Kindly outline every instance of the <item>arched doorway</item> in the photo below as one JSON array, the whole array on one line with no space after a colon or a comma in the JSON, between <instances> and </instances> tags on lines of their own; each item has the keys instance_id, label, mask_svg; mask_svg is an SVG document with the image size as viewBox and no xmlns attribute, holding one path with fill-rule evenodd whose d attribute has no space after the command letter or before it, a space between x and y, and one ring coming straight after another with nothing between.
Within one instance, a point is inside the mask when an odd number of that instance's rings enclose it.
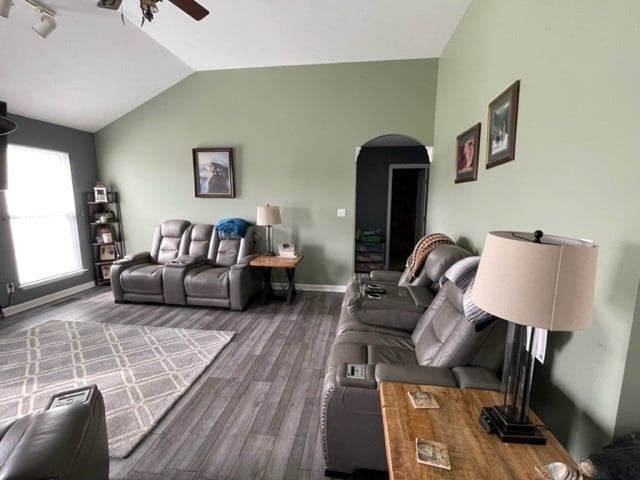
<instances>
[{"instance_id":1,"label":"arched doorway","mask_svg":"<svg viewBox=\"0 0 640 480\"><path fill-rule=\"evenodd\" d=\"M364 272L383 268L402 271L406 260L417 240L424 235L426 222L426 208L430 159L425 145L410 137L399 134L387 134L372 139L364 143L357 151L356 176L355 243L355 272Z\"/></svg>"}]
</instances>

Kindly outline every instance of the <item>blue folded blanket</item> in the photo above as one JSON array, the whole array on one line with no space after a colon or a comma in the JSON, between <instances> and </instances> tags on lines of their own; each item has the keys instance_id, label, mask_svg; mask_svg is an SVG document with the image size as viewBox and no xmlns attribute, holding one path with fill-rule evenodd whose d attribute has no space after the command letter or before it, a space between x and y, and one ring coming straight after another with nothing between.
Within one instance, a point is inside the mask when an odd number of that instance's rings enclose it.
<instances>
[{"instance_id":1,"label":"blue folded blanket","mask_svg":"<svg viewBox=\"0 0 640 480\"><path fill-rule=\"evenodd\" d=\"M219 221L216 226L217 231L221 238L227 238L231 236L242 237L246 234L247 228L253 225L242 218L224 218Z\"/></svg>"},{"instance_id":2,"label":"blue folded blanket","mask_svg":"<svg viewBox=\"0 0 640 480\"><path fill-rule=\"evenodd\" d=\"M472 257L467 257L457 262L446 271L443 277L443 282L447 280L452 281L460 290L463 294L463 307L466 319L473 325L475 331L480 331L487 327L495 320L494 316L476 306L471 300L471 296L476 272L479 264L480 256L474 256Z\"/></svg>"}]
</instances>

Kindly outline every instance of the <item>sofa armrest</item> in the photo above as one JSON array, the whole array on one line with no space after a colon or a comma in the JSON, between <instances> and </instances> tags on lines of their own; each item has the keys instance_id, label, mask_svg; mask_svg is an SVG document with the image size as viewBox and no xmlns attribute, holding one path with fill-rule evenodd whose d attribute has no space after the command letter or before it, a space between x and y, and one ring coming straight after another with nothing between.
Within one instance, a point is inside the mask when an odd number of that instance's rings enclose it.
<instances>
[{"instance_id":1,"label":"sofa armrest","mask_svg":"<svg viewBox=\"0 0 640 480\"><path fill-rule=\"evenodd\" d=\"M374 281L378 282L391 283L397 284L403 272L387 270L374 270L369 273L369 278Z\"/></svg>"},{"instance_id":2,"label":"sofa armrest","mask_svg":"<svg viewBox=\"0 0 640 480\"><path fill-rule=\"evenodd\" d=\"M348 387L356 387L374 389L378 388L375 376L375 365L363 364L356 364L342 363L337 366L336 373L336 383L341 386ZM354 365L363 367L364 378L353 377L348 375L348 371L353 369Z\"/></svg>"},{"instance_id":3,"label":"sofa armrest","mask_svg":"<svg viewBox=\"0 0 640 480\"><path fill-rule=\"evenodd\" d=\"M0 478L25 479L65 479L76 480L89 478L99 480L108 480L109 466L106 427L103 399L96 387L92 385L88 398L80 403L50 408L38 413L19 419L12 424L1 440L2 444L2 465L0 469ZM75 392L70 390L57 396Z\"/></svg>"},{"instance_id":4,"label":"sofa armrest","mask_svg":"<svg viewBox=\"0 0 640 480\"><path fill-rule=\"evenodd\" d=\"M449 368L441 367L433 367L416 365L396 364L388 364L380 363L375 366L375 378L377 382L387 381L385 382L408 383L442 386L454 387L458 386L455 377Z\"/></svg>"},{"instance_id":5,"label":"sofa armrest","mask_svg":"<svg viewBox=\"0 0 640 480\"><path fill-rule=\"evenodd\" d=\"M207 262L207 257L203 255L181 255L172 261L165 264L165 267L186 269L195 266L203 264Z\"/></svg>"},{"instance_id":6,"label":"sofa armrest","mask_svg":"<svg viewBox=\"0 0 640 480\"><path fill-rule=\"evenodd\" d=\"M459 366L453 368L452 371L457 383L460 388L470 388L499 391L501 388L501 383L494 373L487 369L481 367Z\"/></svg>"},{"instance_id":7,"label":"sofa armrest","mask_svg":"<svg viewBox=\"0 0 640 480\"><path fill-rule=\"evenodd\" d=\"M126 255L122 258L115 261L113 265L128 265L137 263L148 262L152 261L151 256L149 252L137 252L135 253Z\"/></svg>"},{"instance_id":8,"label":"sofa armrest","mask_svg":"<svg viewBox=\"0 0 640 480\"><path fill-rule=\"evenodd\" d=\"M167 304L180 305L186 305L186 297L184 283L187 272L195 267L206 264L208 260L206 256L202 255L180 255L175 259L165 264L162 273L164 302Z\"/></svg>"},{"instance_id":9,"label":"sofa armrest","mask_svg":"<svg viewBox=\"0 0 640 480\"><path fill-rule=\"evenodd\" d=\"M250 261L251 261L261 255L259 254L261 253L257 253L253 254L247 255L246 256L239 258L235 266L241 266L249 265Z\"/></svg>"}]
</instances>

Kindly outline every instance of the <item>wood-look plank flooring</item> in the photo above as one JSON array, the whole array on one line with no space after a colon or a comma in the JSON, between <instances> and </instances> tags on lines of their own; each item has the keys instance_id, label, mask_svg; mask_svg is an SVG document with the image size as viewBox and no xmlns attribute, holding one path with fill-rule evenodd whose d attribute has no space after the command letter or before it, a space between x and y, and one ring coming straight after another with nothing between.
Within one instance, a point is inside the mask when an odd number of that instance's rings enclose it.
<instances>
[{"instance_id":1,"label":"wood-look plank flooring","mask_svg":"<svg viewBox=\"0 0 640 480\"><path fill-rule=\"evenodd\" d=\"M111 459L110 478L123 480L312 479L325 478L320 437L320 406L324 369L329 346L334 338L342 294L302 291L290 307L277 300L264 306L251 304L243 313L223 309L136 304L114 304L110 290L102 286L63 301L11 316L0 323L0 335L5 335L51 319L235 331L236 335L213 363L127 459Z\"/></svg>"}]
</instances>

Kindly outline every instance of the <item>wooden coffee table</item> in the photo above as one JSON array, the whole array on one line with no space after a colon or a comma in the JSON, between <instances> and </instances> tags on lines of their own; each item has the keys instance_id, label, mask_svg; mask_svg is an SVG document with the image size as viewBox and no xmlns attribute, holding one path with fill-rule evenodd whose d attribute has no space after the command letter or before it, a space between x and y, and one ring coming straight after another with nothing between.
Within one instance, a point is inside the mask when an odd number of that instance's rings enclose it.
<instances>
[{"instance_id":1,"label":"wooden coffee table","mask_svg":"<svg viewBox=\"0 0 640 480\"><path fill-rule=\"evenodd\" d=\"M534 479L538 470L551 462L562 462L572 467L578 468L568 453L549 431L543 429L547 445L535 445L504 443L494 434L488 434L480 425L478 420L481 407L501 404L500 392L481 390L382 382L379 389L380 395L388 467L391 480L443 479L468 480L495 480ZM415 437L447 444L451 465L451 471L418 463L416 459ZM413 409L408 396L409 390L420 390L432 392L441 407L437 409ZM534 424L543 424L531 410L528 416Z\"/></svg>"},{"instance_id":2,"label":"wooden coffee table","mask_svg":"<svg viewBox=\"0 0 640 480\"><path fill-rule=\"evenodd\" d=\"M250 265L256 267L260 267L263 275L263 305L269 298L278 298L274 293L271 281L271 272L272 268L281 268L285 269L287 279L286 294L284 298L287 305L291 305L296 295L295 282L294 284L295 274L295 269L299 262L303 259L303 255L299 255L294 257L268 256L263 254L250 261Z\"/></svg>"}]
</instances>

